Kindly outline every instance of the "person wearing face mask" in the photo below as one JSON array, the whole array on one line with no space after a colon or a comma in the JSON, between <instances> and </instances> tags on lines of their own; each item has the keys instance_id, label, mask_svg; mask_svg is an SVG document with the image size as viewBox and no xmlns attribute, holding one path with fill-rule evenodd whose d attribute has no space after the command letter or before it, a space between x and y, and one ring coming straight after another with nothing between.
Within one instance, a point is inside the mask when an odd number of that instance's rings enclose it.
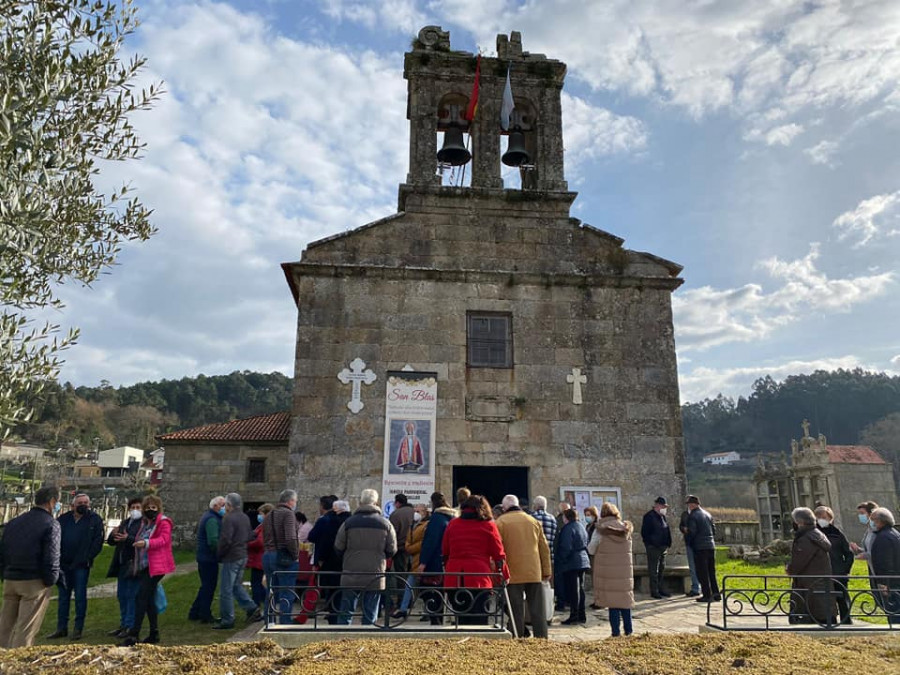
<instances>
[{"instance_id":1,"label":"person wearing face mask","mask_svg":"<svg viewBox=\"0 0 900 675\"><path fill-rule=\"evenodd\" d=\"M815 623L822 625L831 625L835 623L835 604L831 579L832 575L830 552L831 543L824 533L816 527L816 517L810 508L799 507L790 512L795 531L790 561L785 568L785 573L792 577L789 620L790 624Z\"/></svg>"},{"instance_id":2,"label":"person wearing face mask","mask_svg":"<svg viewBox=\"0 0 900 675\"><path fill-rule=\"evenodd\" d=\"M873 575L871 560L871 547L874 541L875 533L875 527L871 520L871 515L874 510L880 507L874 501L861 502L857 507L859 523L866 528L860 544L851 541L850 546L857 560L866 560L869 570L869 575Z\"/></svg>"},{"instance_id":3,"label":"person wearing face mask","mask_svg":"<svg viewBox=\"0 0 900 675\"><path fill-rule=\"evenodd\" d=\"M854 561L854 557L849 542L843 532L833 524L834 516L832 509L827 506L821 505L815 509L814 513L817 519L817 526L826 536L831 544L830 556L834 587L836 592L836 598L841 624L852 624L849 607L848 578Z\"/></svg>"},{"instance_id":4,"label":"person wearing face mask","mask_svg":"<svg viewBox=\"0 0 900 675\"><path fill-rule=\"evenodd\" d=\"M120 626L107 635L121 638L126 636L128 631L133 625L136 598L138 587L138 581L134 573L132 562L134 555L133 544L141 526L142 510L142 501L140 497L134 497L129 500L126 515L117 527L112 530L107 539L108 544L115 547L107 577L117 579L117 595L120 611Z\"/></svg>"},{"instance_id":5,"label":"person wearing face mask","mask_svg":"<svg viewBox=\"0 0 900 675\"><path fill-rule=\"evenodd\" d=\"M219 568L217 553L222 520L225 514L225 497L220 495L210 499L208 510L201 516L197 527L196 538L196 556L200 586L188 615L189 620L204 623L213 623L212 604L218 583Z\"/></svg>"},{"instance_id":6,"label":"person wearing face mask","mask_svg":"<svg viewBox=\"0 0 900 675\"><path fill-rule=\"evenodd\" d=\"M654 502L653 508L642 517L641 536L645 547L648 564L648 572L651 597L658 599L672 597L664 589L663 581L667 551L672 545L671 531L666 517L668 512L666 499L660 495Z\"/></svg>"},{"instance_id":7,"label":"person wearing face mask","mask_svg":"<svg viewBox=\"0 0 900 675\"><path fill-rule=\"evenodd\" d=\"M161 499L154 495L148 495L143 499L142 506L143 517L141 521L142 526L133 545L135 551L133 565L139 580L134 623L122 645L131 646L138 642L144 618L148 619L150 626L149 635L140 642L154 644L160 641L158 624L157 595L158 586L165 575L175 572L175 564L172 549L172 521L163 514L163 505Z\"/></svg>"},{"instance_id":8,"label":"person wearing face mask","mask_svg":"<svg viewBox=\"0 0 900 675\"><path fill-rule=\"evenodd\" d=\"M583 510L585 525L589 543L593 535L595 528L600 519L599 511L595 505L590 505ZM584 580L585 592L589 591L593 592L593 572L586 575ZM592 600L589 607L593 610L598 610L603 608ZM589 554L590 566L592 571L594 568L594 559L592 554Z\"/></svg>"},{"instance_id":9,"label":"person wearing face mask","mask_svg":"<svg viewBox=\"0 0 900 675\"><path fill-rule=\"evenodd\" d=\"M60 576L60 527L53 515L59 503L59 490L54 486L44 486L37 491L32 509L7 523L0 539L0 576L3 580L3 604L0 610L0 649L32 646L50 601L51 590Z\"/></svg>"},{"instance_id":10,"label":"person wearing face mask","mask_svg":"<svg viewBox=\"0 0 900 675\"><path fill-rule=\"evenodd\" d=\"M102 549L105 530L102 518L90 509L90 497L82 493L73 498L70 511L60 516L58 520L61 531L61 543L60 564L65 583L59 585L57 626L55 632L49 635L48 640L67 636L71 600L73 592L75 597L75 616L71 640L76 641L81 639L87 610L87 588L90 569L94 560Z\"/></svg>"},{"instance_id":11,"label":"person wearing face mask","mask_svg":"<svg viewBox=\"0 0 900 675\"><path fill-rule=\"evenodd\" d=\"M247 545L247 567L251 572L251 597L258 606L264 606L267 592L263 582L264 576L262 559L264 548L262 524L266 515L274 509L274 505L267 503L258 507L256 520L257 524L254 530L254 537Z\"/></svg>"}]
</instances>

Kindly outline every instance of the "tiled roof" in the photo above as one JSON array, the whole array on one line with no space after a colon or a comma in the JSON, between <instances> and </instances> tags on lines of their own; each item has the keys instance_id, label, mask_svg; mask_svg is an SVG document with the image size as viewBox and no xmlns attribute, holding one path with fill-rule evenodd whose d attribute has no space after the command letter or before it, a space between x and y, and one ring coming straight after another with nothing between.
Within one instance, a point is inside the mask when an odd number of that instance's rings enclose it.
<instances>
[{"instance_id":1,"label":"tiled roof","mask_svg":"<svg viewBox=\"0 0 900 675\"><path fill-rule=\"evenodd\" d=\"M840 445L828 445L827 448L830 463L869 464L886 464L883 458L874 450L868 446Z\"/></svg>"},{"instance_id":2,"label":"tiled roof","mask_svg":"<svg viewBox=\"0 0 900 675\"><path fill-rule=\"evenodd\" d=\"M290 435L290 425L291 417L289 412L280 412L272 414L256 416L223 423L206 425L165 434L156 437L160 443L171 442L193 441L202 442L288 442Z\"/></svg>"}]
</instances>

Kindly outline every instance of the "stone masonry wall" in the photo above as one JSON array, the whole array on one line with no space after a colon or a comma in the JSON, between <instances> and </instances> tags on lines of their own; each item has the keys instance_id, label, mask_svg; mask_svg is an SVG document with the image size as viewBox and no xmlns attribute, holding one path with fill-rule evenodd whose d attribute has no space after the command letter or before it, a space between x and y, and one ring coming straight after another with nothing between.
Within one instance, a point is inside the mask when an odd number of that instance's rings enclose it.
<instances>
[{"instance_id":1,"label":"stone masonry wall","mask_svg":"<svg viewBox=\"0 0 900 675\"><path fill-rule=\"evenodd\" d=\"M279 492L287 486L288 448L282 445L212 444L167 444L163 480L160 491L166 513L173 519L174 526L173 537L178 545L194 540L197 521L215 495L238 492L245 502L275 502ZM247 460L252 459L266 459L266 483L247 483Z\"/></svg>"},{"instance_id":2,"label":"stone masonry wall","mask_svg":"<svg viewBox=\"0 0 900 675\"><path fill-rule=\"evenodd\" d=\"M301 504L325 492L354 496L364 487L381 487L385 373L405 366L438 372L437 488L450 493L453 465L513 465L530 467L530 495L544 494L553 502L561 485L621 486L627 517L638 519L658 494L679 502L684 494L683 447L670 298L671 274L648 258L620 248L621 240L592 234L562 218L509 216L481 220L472 214L417 214L308 251L294 273L299 308L290 474L301 493ZM515 368L489 369L466 367L466 310L511 312ZM362 388L363 410L354 416L346 407L351 388L338 382L337 373L359 356L378 376L376 383ZM572 404L572 387L565 378L577 366L587 375L582 406ZM417 251L417 265L389 265ZM506 421L484 421L485 411ZM625 266L625 274L612 274L616 264Z\"/></svg>"}]
</instances>

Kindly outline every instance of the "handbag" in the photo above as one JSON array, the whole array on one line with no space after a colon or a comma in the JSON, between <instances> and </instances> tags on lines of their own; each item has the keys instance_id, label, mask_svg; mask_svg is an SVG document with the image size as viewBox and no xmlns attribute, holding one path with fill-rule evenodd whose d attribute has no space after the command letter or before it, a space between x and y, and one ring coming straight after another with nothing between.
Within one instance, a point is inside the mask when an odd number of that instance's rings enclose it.
<instances>
[{"instance_id":1,"label":"handbag","mask_svg":"<svg viewBox=\"0 0 900 675\"><path fill-rule=\"evenodd\" d=\"M167 598L162 584L158 584L156 588L155 603L158 615L166 611L168 605Z\"/></svg>"},{"instance_id":2,"label":"handbag","mask_svg":"<svg viewBox=\"0 0 900 675\"><path fill-rule=\"evenodd\" d=\"M442 575L421 575L419 578L419 585L427 587L438 587L442 585Z\"/></svg>"}]
</instances>

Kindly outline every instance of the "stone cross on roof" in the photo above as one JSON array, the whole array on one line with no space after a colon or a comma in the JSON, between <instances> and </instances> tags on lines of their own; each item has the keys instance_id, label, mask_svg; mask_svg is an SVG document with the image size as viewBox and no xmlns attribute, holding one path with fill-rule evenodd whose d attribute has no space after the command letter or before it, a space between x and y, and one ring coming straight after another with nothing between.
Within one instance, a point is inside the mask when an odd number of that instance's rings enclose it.
<instances>
[{"instance_id":1,"label":"stone cross on roof","mask_svg":"<svg viewBox=\"0 0 900 675\"><path fill-rule=\"evenodd\" d=\"M345 368L337 375L338 379L344 384L352 383L352 387L351 400L346 404L352 413L356 414L365 406L360 397L361 391L361 382L370 385L378 378L370 369L366 369L366 363L361 359L357 357L350 364L350 369Z\"/></svg>"}]
</instances>

